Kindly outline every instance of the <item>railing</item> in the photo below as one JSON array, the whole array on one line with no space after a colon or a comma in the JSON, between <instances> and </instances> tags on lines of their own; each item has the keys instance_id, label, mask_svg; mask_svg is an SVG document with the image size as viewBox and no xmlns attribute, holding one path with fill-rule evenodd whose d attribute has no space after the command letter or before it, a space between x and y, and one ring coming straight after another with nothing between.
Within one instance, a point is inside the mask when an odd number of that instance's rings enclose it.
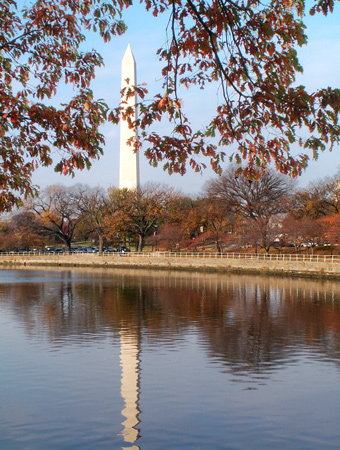
<instances>
[{"instance_id":1,"label":"railing","mask_svg":"<svg viewBox=\"0 0 340 450\"><path fill-rule=\"evenodd\" d=\"M148 252L127 252L123 254L118 252L90 253L71 253L35 252L4 252L0 253L0 257L5 256L45 256L54 257L58 256L62 258L65 256L78 257L87 256L85 257L100 256L107 258L132 257L153 258L158 258L162 257L171 258L192 258L215 259L235 259L279 261L283 261L292 262L296 261L315 262L340 263L340 255L324 255L290 254L240 253L218 253L196 252L166 252L162 251Z\"/></svg>"}]
</instances>

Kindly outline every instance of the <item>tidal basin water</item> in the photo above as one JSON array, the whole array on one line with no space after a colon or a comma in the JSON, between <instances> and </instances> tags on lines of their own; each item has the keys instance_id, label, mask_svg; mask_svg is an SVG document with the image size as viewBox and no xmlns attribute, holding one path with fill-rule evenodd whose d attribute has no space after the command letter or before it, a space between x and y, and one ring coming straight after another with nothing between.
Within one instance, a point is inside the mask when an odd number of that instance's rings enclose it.
<instances>
[{"instance_id":1,"label":"tidal basin water","mask_svg":"<svg viewBox=\"0 0 340 450\"><path fill-rule=\"evenodd\" d=\"M138 449L143 450L230 450L327 450L340 448L340 282L252 276L117 270L111 271L51 270L0 270L0 450Z\"/></svg>"}]
</instances>

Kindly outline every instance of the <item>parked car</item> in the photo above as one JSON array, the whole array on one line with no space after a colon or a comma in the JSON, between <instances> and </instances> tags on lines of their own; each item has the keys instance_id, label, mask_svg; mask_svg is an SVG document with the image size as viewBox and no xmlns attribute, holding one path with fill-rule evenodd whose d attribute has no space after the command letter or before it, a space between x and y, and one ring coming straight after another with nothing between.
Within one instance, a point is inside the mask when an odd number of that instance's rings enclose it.
<instances>
[{"instance_id":1,"label":"parked car","mask_svg":"<svg viewBox=\"0 0 340 450\"><path fill-rule=\"evenodd\" d=\"M118 246L117 248L117 252L130 252L130 249L124 246Z\"/></svg>"},{"instance_id":2,"label":"parked car","mask_svg":"<svg viewBox=\"0 0 340 450\"><path fill-rule=\"evenodd\" d=\"M116 252L116 250L110 247L105 247L103 250L103 252L111 253L112 252Z\"/></svg>"},{"instance_id":3,"label":"parked car","mask_svg":"<svg viewBox=\"0 0 340 450\"><path fill-rule=\"evenodd\" d=\"M74 253L87 253L86 248L76 248L74 251Z\"/></svg>"},{"instance_id":4,"label":"parked car","mask_svg":"<svg viewBox=\"0 0 340 450\"><path fill-rule=\"evenodd\" d=\"M95 253L99 251L99 248L97 247L85 247L86 252L89 253Z\"/></svg>"},{"instance_id":5,"label":"parked car","mask_svg":"<svg viewBox=\"0 0 340 450\"><path fill-rule=\"evenodd\" d=\"M56 247L46 247L45 249L45 253L64 253L64 248Z\"/></svg>"}]
</instances>

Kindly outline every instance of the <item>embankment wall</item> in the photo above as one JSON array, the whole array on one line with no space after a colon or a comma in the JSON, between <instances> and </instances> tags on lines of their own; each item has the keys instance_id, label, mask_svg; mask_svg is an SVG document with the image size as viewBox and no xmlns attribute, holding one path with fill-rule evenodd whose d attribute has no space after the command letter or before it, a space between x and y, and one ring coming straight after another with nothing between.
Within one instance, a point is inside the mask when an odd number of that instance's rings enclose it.
<instances>
[{"instance_id":1,"label":"embankment wall","mask_svg":"<svg viewBox=\"0 0 340 450\"><path fill-rule=\"evenodd\" d=\"M327 278L340 279L340 265L339 261L318 261L295 261L244 259L212 258L186 257L176 258L159 255L155 252L152 256L135 256L128 254L122 257L118 254L103 256L94 254L48 255L0 255L0 268L6 268L22 266L28 267L32 266L57 267L130 268L134 268L172 270L217 272L221 273L226 272L233 272L258 273L270 275L281 275L297 277Z\"/></svg>"}]
</instances>

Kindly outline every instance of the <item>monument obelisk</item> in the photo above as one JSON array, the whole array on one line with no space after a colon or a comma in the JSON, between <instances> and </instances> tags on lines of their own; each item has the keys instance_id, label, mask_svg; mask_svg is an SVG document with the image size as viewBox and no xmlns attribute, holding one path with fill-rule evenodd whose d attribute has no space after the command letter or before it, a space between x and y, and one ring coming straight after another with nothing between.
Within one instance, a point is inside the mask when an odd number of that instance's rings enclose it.
<instances>
[{"instance_id":1,"label":"monument obelisk","mask_svg":"<svg viewBox=\"0 0 340 450\"><path fill-rule=\"evenodd\" d=\"M119 182L119 188L137 189L139 186L139 162L138 153L134 153L132 146L128 145L127 141L131 139L133 140L137 138L137 131L129 128L127 121L122 118L120 124L120 159ZM122 89L128 86L135 86L137 81L136 78L136 63L129 44L122 60L122 72L121 87ZM130 107L134 107L134 114L133 121L137 118L136 102L137 102L136 96L132 96L127 101L125 108Z\"/></svg>"}]
</instances>

